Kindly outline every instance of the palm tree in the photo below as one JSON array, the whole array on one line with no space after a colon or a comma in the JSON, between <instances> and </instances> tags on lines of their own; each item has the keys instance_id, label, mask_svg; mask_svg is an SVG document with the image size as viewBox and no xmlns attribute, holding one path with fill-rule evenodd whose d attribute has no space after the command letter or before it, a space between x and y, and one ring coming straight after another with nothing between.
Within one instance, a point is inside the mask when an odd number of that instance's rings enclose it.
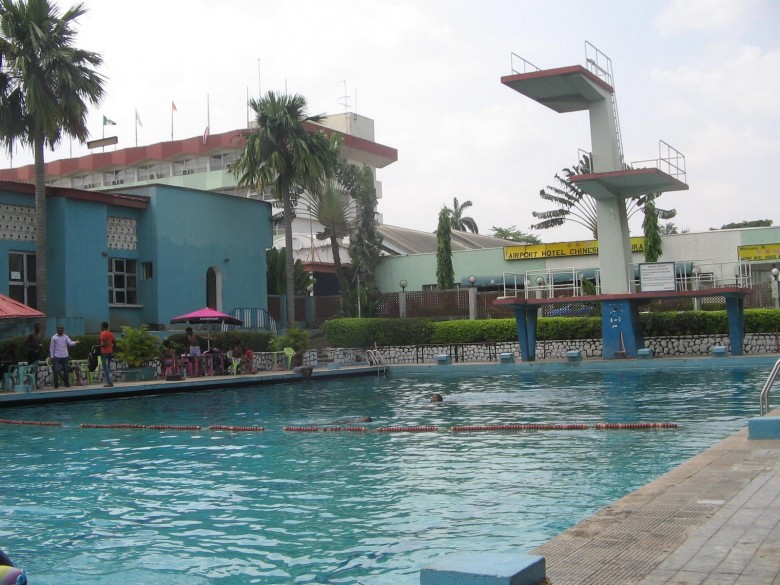
<instances>
[{"instance_id":1,"label":"palm tree","mask_svg":"<svg viewBox=\"0 0 780 585\"><path fill-rule=\"evenodd\" d=\"M84 4L77 4L60 15L58 8L47 0L0 0L0 143L11 152L16 142L33 147L35 169L37 309L45 313L47 309L47 232L44 146L54 148L65 134L84 142L89 136L86 121L88 104L97 105L103 97L105 77L95 71L103 61L99 54L74 47L76 20L87 12Z\"/></svg>"},{"instance_id":2,"label":"palm tree","mask_svg":"<svg viewBox=\"0 0 780 585\"><path fill-rule=\"evenodd\" d=\"M531 229L547 229L563 225L566 221L581 225L590 231L594 239L598 240L598 227L596 205L595 199L570 180L573 176L592 172L591 156L585 153L581 160L572 167L563 169L563 177L557 173L554 177L558 186L549 185L538 194L541 198L554 204L557 208L541 212L532 212L533 217L542 220L538 223L531 225ZM626 202L627 215L629 219L649 202L654 202L663 193L649 193L629 198ZM654 209L658 218L666 220L671 219L676 216L676 210Z\"/></svg>"},{"instance_id":3,"label":"palm tree","mask_svg":"<svg viewBox=\"0 0 780 585\"><path fill-rule=\"evenodd\" d=\"M322 121L322 115L308 116L306 99L301 95L278 94L270 90L262 99L250 99L249 105L255 115L256 128L247 131L245 149L238 159L230 165L230 171L237 179L238 187L247 186L260 190L268 186L273 186L277 198L283 205L285 233L287 318L289 328L295 324L294 289L294 267L292 233L292 219L298 196L305 191L317 192L328 168L329 154L329 143L324 133L307 131L305 123Z\"/></svg>"},{"instance_id":4,"label":"palm tree","mask_svg":"<svg viewBox=\"0 0 780 585\"><path fill-rule=\"evenodd\" d=\"M474 219L470 217L464 217L463 212L474 204L469 200L465 201L460 205L456 196L453 200L453 209L445 208L450 215L452 229L460 231L470 231L476 234L478 233L478 228Z\"/></svg>"},{"instance_id":5,"label":"palm tree","mask_svg":"<svg viewBox=\"0 0 780 585\"><path fill-rule=\"evenodd\" d=\"M315 191L309 192L304 195L308 205L311 218L315 219L323 225L324 229L316 234L319 240L330 240L332 256L342 298L342 306L346 314L350 317L349 297L349 287L341 263L339 245L339 240L349 235L350 229L349 215L354 203L349 194L337 180L330 179L325 181L323 188Z\"/></svg>"}]
</instances>

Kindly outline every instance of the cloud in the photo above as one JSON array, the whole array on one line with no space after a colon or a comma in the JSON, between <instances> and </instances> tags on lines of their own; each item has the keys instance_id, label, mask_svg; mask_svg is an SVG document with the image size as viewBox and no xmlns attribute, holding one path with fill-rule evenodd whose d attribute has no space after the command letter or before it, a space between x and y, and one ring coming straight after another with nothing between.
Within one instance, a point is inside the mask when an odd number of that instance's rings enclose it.
<instances>
[{"instance_id":1,"label":"cloud","mask_svg":"<svg viewBox=\"0 0 780 585\"><path fill-rule=\"evenodd\" d=\"M655 20L655 26L662 36L681 34L692 31L699 32L713 33L730 30L740 29L759 14L769 4L770 0L672 0L657 16Z\"/></svg>"}]
</instances>

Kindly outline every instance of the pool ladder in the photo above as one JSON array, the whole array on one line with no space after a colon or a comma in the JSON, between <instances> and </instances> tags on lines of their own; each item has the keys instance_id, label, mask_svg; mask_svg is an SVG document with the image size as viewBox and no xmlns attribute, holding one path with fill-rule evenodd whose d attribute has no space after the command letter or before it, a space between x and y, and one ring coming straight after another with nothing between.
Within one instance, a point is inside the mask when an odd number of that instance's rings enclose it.
<instances>
[{"instance_id":1,"label":"pool ladder","mask_svg":"<svg viewBox=\"0 0 780 585\"><path fill-rule=\"evenodd\" d=\"M770 390L780 372L780 359L774 365L762 390L760 396L760 403L761 417L769 412L769 396Z\"/></svg>"},{"instance_id":2,"label":"pool ladder","mask_svg":"<svg viewBox=\"0 0 780 585\"><path fill-rule=\"evenodd\" d=\"M369 365L377 367L377 374L386 374L386 366L382 355L379 350L375 349L370 349L366 351L366 357Z\"/></svg>"}]
</instances>

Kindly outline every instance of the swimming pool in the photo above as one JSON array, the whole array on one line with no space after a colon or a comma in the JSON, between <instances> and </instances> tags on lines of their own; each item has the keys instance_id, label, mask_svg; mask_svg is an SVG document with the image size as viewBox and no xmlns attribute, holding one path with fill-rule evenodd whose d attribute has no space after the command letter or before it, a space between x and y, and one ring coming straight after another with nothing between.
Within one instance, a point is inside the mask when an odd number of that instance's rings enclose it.
<instances>
[{"instance_id":1,"label":"swimming pool","mask_svg":"<svg viewBox=\"0 0 780 585\"><path fill-rule=\"evenodd\" d=\"M375 585L419 583L418 571L439 556L455 552L529 550L743 426L757 410L757 395L767 373L763 370L689 370L677 372L533 372L460 376L437 369L430 375L402 375L219 390L191 394L3 409L2 418L63 422L55 428L0 425L0 482L0 545L39 584L62 583L65 575L78 583L127 584L361 583ZM284 425L307 425L368 414L375 419L368 427L436 425L436 433L294 433L282 431ZM263 433L79 428L80 423L266 426ZM446 430L455 425L487 425L515 423L585 423L589 430L561 431L453 433ZM596 422L656 422L678 422L678 430L597 431ZM442 405L428 402L434 391L445 395Z\"/></svg>"}]
</instances>

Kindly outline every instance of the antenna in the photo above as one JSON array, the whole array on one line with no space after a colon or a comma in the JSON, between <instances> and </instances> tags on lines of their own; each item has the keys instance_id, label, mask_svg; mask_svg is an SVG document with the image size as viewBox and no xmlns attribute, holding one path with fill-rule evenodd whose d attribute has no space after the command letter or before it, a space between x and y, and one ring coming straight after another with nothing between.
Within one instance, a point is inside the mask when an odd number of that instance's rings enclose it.
<instances>
[{"instance_id":1,"label":"antenna","mask_svg":"<svg viewBox=\"0 0 780 585\"><path fill-rule=\"evenodd\" d=\"M350 99L347 93L347 82L348 81L344 80L340 82L344 85L344 95L340 98L340 102L344 107L344 112L347 113L349 112L349 101Z\"/></svg>"}]
</instances>

